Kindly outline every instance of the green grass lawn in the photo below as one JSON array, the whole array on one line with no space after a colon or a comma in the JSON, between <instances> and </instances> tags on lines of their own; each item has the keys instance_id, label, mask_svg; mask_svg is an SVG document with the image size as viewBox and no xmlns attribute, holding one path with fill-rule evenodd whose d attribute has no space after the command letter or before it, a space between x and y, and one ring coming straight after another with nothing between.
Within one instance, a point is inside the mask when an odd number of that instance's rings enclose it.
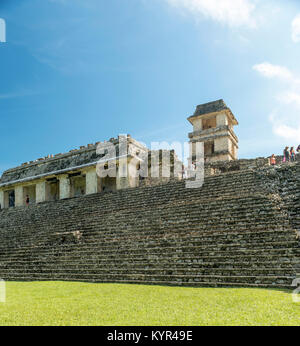
<instances>
[{"instance_id":1,"label":"green grass lawn","mask_svg":"<svg viewBox=\"0 0 300 346\"><path fill-rule=\"evenodd\" d=\"M193 325L198 326L215 325L300 325L300 304L292 301L291 292L272 289L224 288L191 288L133 285L107 284L74 283L70 282L33 282L27 283L7 282L7 303L0 303L0 325L102 325L117 326L124 325L128 326L147 325Z\"/></svg>"}]
</instances>

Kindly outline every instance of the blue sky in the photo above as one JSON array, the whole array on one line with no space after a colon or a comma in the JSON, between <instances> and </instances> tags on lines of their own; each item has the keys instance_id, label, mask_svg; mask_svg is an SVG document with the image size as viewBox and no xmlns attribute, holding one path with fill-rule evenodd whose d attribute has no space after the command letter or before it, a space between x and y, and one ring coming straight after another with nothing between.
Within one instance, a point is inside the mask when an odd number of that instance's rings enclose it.
<instances>
[{"instance_id":1,"label":"blue sky","mask_svg":"<svg viewBox=\"0 0 300 346\"><path fill-rule=\"evenodd\" d=\"M240 139L239 158L248 158L280 153L284 145L300 145L300 2L290 0L77 0L0 0L0 17L6 21L6 43L0 43L0 98L1 134L0 171L43 156L64 152L79 146L127 133L149 145L151 141L186 141L191 128L186 118L193 113L196 105L222 98L232 110L241 124L235 129Z\"/></svg>"}]
</instances>

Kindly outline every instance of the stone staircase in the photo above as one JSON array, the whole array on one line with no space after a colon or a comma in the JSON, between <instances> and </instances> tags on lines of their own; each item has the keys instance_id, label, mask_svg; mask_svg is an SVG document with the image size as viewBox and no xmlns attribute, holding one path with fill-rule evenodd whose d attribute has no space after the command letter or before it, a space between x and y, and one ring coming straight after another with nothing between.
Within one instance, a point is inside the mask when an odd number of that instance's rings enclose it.
<instances>
[{"instance_id":1,"label":"stone staircase","mask_svg":"<svg viewBox=\"0 0 300 346\"><path fill-rule=\"evenodd\" d=\"M0 278L13 281L54 280L199 286L233 286L278 287L288 288L299 272L300 252L294 230L299 227L300 193L299 179L300 165L294 164L276 168L263 168L234 172L207 177L201 189L187 189L184 182L173 182L157 186L124 190L112 193L99 194L25 207L0 211Z\"/></svg>"}]
</instances>

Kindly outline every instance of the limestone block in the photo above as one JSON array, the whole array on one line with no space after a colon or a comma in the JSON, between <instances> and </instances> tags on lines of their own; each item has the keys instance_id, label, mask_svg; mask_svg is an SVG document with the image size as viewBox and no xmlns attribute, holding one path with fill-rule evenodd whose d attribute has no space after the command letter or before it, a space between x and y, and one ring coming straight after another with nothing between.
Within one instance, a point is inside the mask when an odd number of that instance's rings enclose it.
<instances>
[{"instance_id":1,"label":"limestone block","mask_svg":"<svg viewBox=\"0 0 300 346\"><path fill-rule=\"evenodd\" d=\"M221 138L216 138L214 142L215 145L214 150L215 148L215 152L230 151L230 139L227 137L219 137Z\"/></svg>"},{"instance_id":2,"label":"limestone block","mask_svg":"<svg viewBox=\"0 0 300 346\"><path fill-rule=\"evenodd\" d=\"M94 168L91 170L86 171L86 193L87 195L92 194L99 192L99 179L97 175L96 168Z\"/></svg>"},{"instance_id":3,"label":"limestone block","mask_svg":"<svg viewBox=\"0 0 300 346\"><path fill-rule=\"evenodd\" d=\"M196 119L193 121L193 127L194 131L201 131L203 127L202 124L202 119L200 118Z\"/></svg>"},{"instance_id":4,"label":"limestone block","mask_svg":"<svg viewBox=\"0 0 300 346\"><path fill-rule=\"evenodd\" d=\"M129 184L130 187L138 187L139 183L137 168L137 164L136 160L131 160L133 161L129 162L128 166Z\"/></svg>"},{"instance_id":5,"label":"limestone block","mask_svg":"<svg viewBox=\"0 0 300 346\"><path fill-rule=\"evenodd\" d=\"M218 115L217 113L216 119L217 127L221 126L228 125L228 118L226 114L227 113L219 113Z\"/></svg>"},{"instance_id":6,"label":"limestone block","mask_svg":"<svg viewBox=\"0 0 300 346\"><path fill-rule=\"evenodd\" d=\"M47 182L45 181L41 181L36 184L36 203L39 203L44 202L48 200L48 193Z\"/></svg>"},{"instance_id":7,"label":"limestone block","mask_svg":"<svg viewBox=\"0 0 300 346\"><path fill-rule=\"evenodd\" d=\"M60 189L60 199L63 199L70 198L71 186L70 180L68 176L69 175L63 175L59 177L60 186L59 191Z\"/></svg>"},{"instance_id":8,"label":"limestone block","mask_svg":"<svg viewBox=\"0 0 300 346\"><path fill-rule=\"evenodd\" d=\"M128 188L130 184L129 183L129 178L128 165L127 158L123 158L119 160L119 164L117 174L116 182L117 188L117 190L124 189Z\"/></svg>"},{"instance_id":9,"label":"limestone block","mask_svg":"<svg viewBox=\"0 0 300 346\"><path fill-rule=\"evenodd\" d=\"M4 201L4 191L1 190L0 193L0 206L2 210L5 206Z\"/></svg>"},{"instance_id":10,"label":"limestone block","mask_svg":"<svg viewBox=\"0 0 300 346\"><path fill-rule=\"evenodd\" d=\"M25 205L24 194L24 190L23 186L16 186L15 191L15 206L18 207L23 206Z\"/></svg>"},{"instance_id":11,"label":"limestone block","mask_svg":"<svg viewBox=\"0 0 300 346\"><path fill-rule=\"evenodd\" d=\"M217 155L209 158L208 157L207 162L212 163L212 162L227 161L231 161L232 159L230 155L228 154L220 154L222 155Z\"/></svg>"},{"instance_id":12,"label":"limestone block","mask_svg":"<svg viewBox=\"0 0 300 346\"><path fill-rule=\"evenodd\" d=\"M4 202L3 207L5 208L9 208L9 193L4 191Z\"/></svg>"}]
</instances>

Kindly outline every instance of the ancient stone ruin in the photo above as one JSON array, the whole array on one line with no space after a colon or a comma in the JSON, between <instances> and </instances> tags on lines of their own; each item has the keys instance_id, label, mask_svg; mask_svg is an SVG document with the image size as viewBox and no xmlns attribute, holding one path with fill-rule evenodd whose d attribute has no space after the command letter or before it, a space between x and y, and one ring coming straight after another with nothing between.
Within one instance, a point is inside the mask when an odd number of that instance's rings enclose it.
<instances>
[{"instance_id":1,"label":"ancient stone ruin","mask_svg":"<svg viewBox=\"0 0 300 346\"><path fill-rule=\"evenodd\" d=\"M238 122L231 111L222 100L217 101L197 106L195 113L187 119L193 126L193 132L189 134L190 141L191 143L204 142L204 150L206 162L224 161L237 160L238 144L238 139L233 130L233 126L238 125ZM195 154L195 148L193 147L192 157L194 158Z\"/></svg>"},{"instance_id":2,"label":"ancient stone ruin","mask_svg":"<svg viewBox=\"0 0 300 346\"><path fill-rule=\"evenodd\" d=\"M97 143L63 154L39 159L2 173L0 184L0 232L1 236L0 277L5 280L58 280L200 286L218 286L291 287L292 282L300 273L300 253L299 240L296 236L300 229L300 162L270 166L268 158L237 160L238 140L232 129L237 121L228 107L221 101L198 106L194 115L189 118L195 129L189 136L192 145L191 160L195 158L194 143L204 142L205 172L204 185L200 188L188 189L181 173L182 165L173 150L169 152L168 177L156 176L166 169L162 164L164 150L153 152L129 136L110 140L102 145L108 149L112 143L117 149L113 158L116 169L116 177L100 177L96 168L99 164L109 171L110 164ZM147 177L137 175L144 166L151 172ZM120 147L122 141L126 143L126 154ZM152 160L154 156L157 166Z\"/></svg>"}]
</instances>

